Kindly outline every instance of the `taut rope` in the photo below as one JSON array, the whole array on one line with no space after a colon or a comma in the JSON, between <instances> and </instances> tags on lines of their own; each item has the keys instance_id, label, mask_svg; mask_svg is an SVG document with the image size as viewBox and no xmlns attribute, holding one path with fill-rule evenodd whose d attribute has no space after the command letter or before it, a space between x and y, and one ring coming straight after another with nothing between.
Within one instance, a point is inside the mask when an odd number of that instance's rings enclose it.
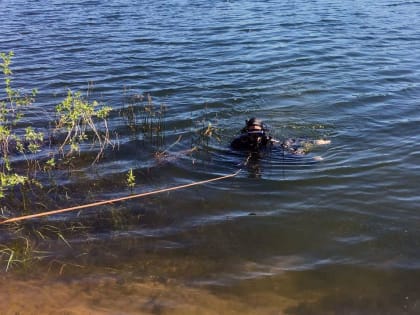
<instances>
[{"instance_id":1,"label":"taut rope","mask_svg":"<svg viewBox=\"0 0 420 315\"><path fill-rule=\"evenodd\" d=\"M6 219L0 222L0 224L10 223L36 218L54 215L66 212L74 211L114 203L143 197L158 194L182 189L204 184L225 179L234 177L240 173L242 169L240 169L234 173L218 177L205 180L177 186L175 186L158 190L136 194L118 198L80 205L67 208L44 212L39 213L35 214L22 216Z\"/></svg>"}]
</instances>

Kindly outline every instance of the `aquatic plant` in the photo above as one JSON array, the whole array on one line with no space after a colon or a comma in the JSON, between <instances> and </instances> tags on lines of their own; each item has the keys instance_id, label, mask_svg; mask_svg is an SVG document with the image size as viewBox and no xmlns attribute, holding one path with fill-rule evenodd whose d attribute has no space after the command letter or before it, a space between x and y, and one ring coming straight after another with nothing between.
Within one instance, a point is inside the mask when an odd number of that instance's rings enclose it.
<instances>
[{"instance_id":1,"label":"aquatic plant","mask_svg":"<svg viewBox=\"0 0 420 315\"><path fill-rule=\"evenodd\" d=\"M3 61L0 64L4 79L4 85L5 97L0 99L0 192L0 198L4 197L5 190L23 184L29 180L28 174L24 175L14 172L11 163L11 154L16 151L23 154L29 153L30 154L37 153L44 138L43 132L37 132L31 127L27 127L24 133L15 130L16 124L24 118L23 109L32 104L37 93L36 89L26 94L12 87L12 71L10 67L14 52L8 53L0 53L0 59Z\"/></svg>"},{"instance_id":2,"label":"aquatic plant","mask_svg":"<svg viewBox=\"0 0 420 315\"><path fill-rule=\"evenodd\" d=\"M46 146L44 133L29 126L23 129L16 126L23 121L25 109L34 103L37 92L34 88L31 93L25 93L13 87L11 65L14 52L8 53L0 53L1 63L4 85L5 96L0 98L0 198L4 198L6 191L11 190L15 187L33 183L40 184L36 179L36 171L49 171L56 166L55 153L50 154L50 158L44 161L34 156ZM80 153L82 144L98 145L98 152L93 162L97 162L103 154L106 147L110 146L114 147L114 143L111 139L107 118L112 110L110 106L102 105L95 101L89 101L78 92L74 92L69 90L65 98L56 108L57 121L55 123L52 131L58 143L58 151L66 158L61 160L61 164L71 164L74 153ZM17 154L23 155L26 162L26 168L20 167L18 171L12 164L12 157Z\"/></svg>"},{"instance_id":3,"label":"aquatic plant","mask_svg":"<svg viewBox=\"0 0 420 315\"><path fill-rule=\"evenodd\" d=\"M30 250L29 239L19 238L13 242L13 244L6 245L0 244L0 261L5 261L6 263L4 271L8 271L11 268L16 264L25 265L30 259L29 255L32 251Z\"/></svg>"},{"instance_id":4,"label":"aquatic plant","mask_svg":"<svg viewBox=\"0 0 420 315\"><path fill-rule=\"evenodd\" d=\"M16 223L9 226L7 231L9 235L10 239L6 244L0 244L0 261L4 266L4 271L8 271L17 266L27 270L37 261L41 261L45 258L55 256L52 252L47 249L51 240L59 241L63 243L69 248L71 249L71 245L64 236L65 234L78 233L78 236L85 229L78 224L65 224L49 225L51 224L40 225L16 224Z\"/></svg>"},{"instance_id":5,"label":"aquatic plant","mask_svg":"<svg viewBox=\"0 0 420 315\"><path fill-rule=\"evenodd\" d=\"M99 151L94 161L97 162L102 155L107 145L113 146L110 137L107 119L112 109L110 106L100 106L97 101L90 102L84 99L80 92L73 92L69 90L66 98L55 108L59 117L55 127L56 131L64 130L66 135L60 146L60 151L65 155L69 155L75 152L80 152L80 145L88 140L93 144L98 141L99 147ZM102 122L103 127L103 131L98 128L98 120ZM93 134L93 138L89 139L89 132Z\"/></svg>"},{"instance_id":6,"label":"aquatic plant","mask_svg":"<svg viewBox=\"0 0 420 315\"><path fill-rule=\"evenodd\" d=\"M144 112L142 128L143 126L143 133L148 135L152 142L154 144L158 146L162 146L165 140L163 130L164 130L164 126L166 110L166 107L163 103L159 106L155 106L153 102L152 103L152 98L150 94L147 94L147 103L144 107Z\"/></svg>"},{"instance_id":7,"label":"aquatic plant","mask_svg":"<svg viewBox=\"0 0 420 315\"><path fill-rule=\"evenodd\" d=\"M73 165L75 153L80 154L82 144L95 146L98 152L93 162L97 162L101 157L105 149L109 145L113 146L108 127L107 119L112 109L95 101L90 102L78 92L68 91L67 96L56 108L57 119L51 132L55 137L54 142L59 145L55 148L56 152L52 151L44 137L44 132L37 130L31 126L24 128L24 116L26 108L35 102L36 90L29 93L25 93L13 87L11 64L14 53L0 53L4 92L4 96L0 95L0 181L1 217L6 218L21 213L26 214L36 211L36 208L47 209L52 202L50 192L55 188L50 186L47 191L43 191L42 178L46 176L37 176L37 172L47 175L52 184L52 170L65 165ZM10 235L7 241L0 243L0 262L4 262L6 271L16 265L27 266L31 262L44 256L38 249L38 240L59 239L69 245L64 236L64 231L68 230L68 223L61 226L41 225L37 226L18 224L7 225L1 233ZM66 194L58 199L65 200L69 198L65 189L60 190ZM63 157L57 161L56 156L59 152ZM48 151L43 154L37 154L43 150ZM9 209L19 209L12 212ZM19 156L24 158L15 159Z\"/></svg>"},{"instance_id":8,"label":"aquatic plant","mask_svg":"<svg viewBox=\"0 0 420 315\"><path fill-rule=\"evenodd\" d=\"M24 109L35 101L36 90L29 95L12 89L10 64L13 53L1 54L6 96L0 99L0 198L3 198L0 207L0 219L41 212L51 209L62 208L68 203L81 203L77 198L77 191L82 192L83 201L95 199L95 194L90 186L86 191L79 187L75 191L72 186L57 184L53 175L67 169L69 177L72 170L78 170L95 156L93 163L99 162L108 147L115 148L115 142L111 137L108 125L108 119L112 111L111 107L89 100L89 95L84 96L79 92L68 91L63 101L55 107L56 121L51 124L51 130L40 130L24 126ZM0 267L7 271L16 266L27 268L33 263L46 257L55 263L60 261L49 250L53 240L63 242L70 248L71 244L68 237L81 229L86 232L107 228L123 228L141 220L144 210L131 213L120 207L111 207L102 212L98 212L99 217L77 218L77 224L73 220L57 221L52 225L44 221L13 223L8 223L0 226L3 237L0 243ZM186 155L191 155L203 147L207 147L212 139L219 139L219 129L212 123L204 119L193 132L197 137L197 143L189 149L171 152L171 148L180 142L182 135L171 145L165 148L166 116L167 109L165 105L155 105L150 94L136 94L129 99L129 104L120 111L120 116L124 118L129 129L135 137L140 136L152 149L151 155L160 162L168 162ZM136 173L130 168L126 174L120 174L119 184L126 185L133 193L136 183ZM102 186L101 181L95 181L95 189ZM50 136L47 141L43 135L47 131ZM80 176L86 176L84 172L75 172Z\"/></svg>"},{"instance_id":9,"label":"aquatic plant","mask_svg":"<svg viewBox=\"0 0 420 315\"><path fill-rule=\"evenodd\" d=\"M165 136L164 132L165 128L165 121L167 109L166 104L155 105L150 94L142 95L144 94L136 94L128 99L128 104L120 110L120 114L126 121L135 139L141 132L143 140L158 147L158 148L164 145L165 141Z\"/></svg>"},{"instance_id":10,"label":"aquatic plant","mask_svg":"<svg viewBox=\"0 0 420 315\"><path fill-rule=\"evenodd\" d=\"M127 174L126 181L127 185L130 189L132 191L136 183L136 178L134 174L133 175L133 170L131 167Z\"/></svg>"},{"instance_id":11,"label":"aquatic plant","mask_svg":"<svg viewBox=\"0 0 420 315\"><path fill-rule=\"evenodd\" d=\"M216 116L212 120L207 112L207 107L204 110L204 115L203 119L197 122L195 127L194 132L192 147L196 150L200 149L205 151L209 151L209 146L212 141L221 142L221 129L216 125L218 124L211 121L218 118Z\"/></svg>"}]
</instances>

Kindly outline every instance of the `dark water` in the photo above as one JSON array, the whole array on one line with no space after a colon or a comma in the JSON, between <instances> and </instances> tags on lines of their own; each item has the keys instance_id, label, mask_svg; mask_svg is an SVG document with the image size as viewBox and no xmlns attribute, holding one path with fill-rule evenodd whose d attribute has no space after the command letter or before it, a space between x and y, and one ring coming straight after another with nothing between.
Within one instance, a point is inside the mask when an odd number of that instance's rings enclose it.
<instances>
[{"instance_id":1,"label":"dark water","mask_svg":"<svg viewBox=\"0 0 420 315\"><path fill-rule=\"evenodd\" d=\"M22 274L2 274L0 299L3 313L64 312L72 314L365 314L420 314L420 226L418 178L420 174L420 113L420 1L356 1L201 1L5 1L0 1L0 51L14 50L15 86L40 89L34 109L26 116L35 127L43 130L68 89L84 91L93 83L92 96L114 107L110 128L119 135L119 150L109 152L101 164L92 170L87 162L70 177L57 171L56 180L65 187L75 203L115 197L129 193L123 181L128 170L133 168L137 180L136 193L234 173L245 157L225 149L248 117L259 116L269 123L277 138L298 137L330 139L332 144L314 149L306 158L287 162L277 151L246 168L235 178L100 209L50 218L51 223L63 220L92 220L97 228L81 234L67 233L71 249L61 241L40 241L39 248L49 250L49 257L35 269L47 275L21 281ZM172 154L190 148L200 128L210 123L218 129L222 141L211 140L206 149L191 155L176 156L162 164L153 157L157 147L142 140L142 134L133 134L118 113L126 104L127 95L150 92L155 104L166 104L164 147ZM118 224L118 215L134 219ZM322 162L311 163L312 156L322 156ZM117 217L111 224L109 212Z\"/></svg>"}]
</instances>

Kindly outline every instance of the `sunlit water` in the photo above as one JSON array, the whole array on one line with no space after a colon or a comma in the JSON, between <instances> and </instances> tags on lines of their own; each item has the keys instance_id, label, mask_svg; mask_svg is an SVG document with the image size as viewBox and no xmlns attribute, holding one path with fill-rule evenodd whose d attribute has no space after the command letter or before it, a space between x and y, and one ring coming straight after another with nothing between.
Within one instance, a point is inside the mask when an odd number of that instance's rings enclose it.
<instances>
[{"instance_id":1,"label":"sunlit water","mask_svg":"<svg viewBox=\"0 0 420 315\"><path fill-rule=\"evenodd\" d=\"M187 314L420 314L420 230L419 221L420 101L420 3L416 1L326 1L124 1L0 1L0 51L14 50L14 86L40 90L35 107L26 117L41 131L53 116L54 106L62 100L68 89L85 91L91 81L91 96L114 107L110 128L118 135L119 149L108 152L103 162L93 169L86 163L70 177L65 171L53 174L59 185L65 185L70 200L57 195L57 206L116 197L130 193L124 182L128 169L133 168L137 182L135 192L147 191L235 173L247 156L229 151L228 146L247 118L257 116L268 122L276 138L298 137L331 139L331 145L314 148L305 158L289 159L278 150L246 166L235 178L98 209L54 217L42 222L55 223L63 220L91 222L96 227L85 232L65 234L71 248L60 241L39 241L39 248L48 250L50 258L23 275L11 273L1 275L0 310L7 313L66 312L73 314ZM119 112L126 104L127 96L150 92L155 104L166 104L164 146L171 155L163 161L153 157L157 147L142 139L142 133L132 133ZM176 155L198 141L196 131L212 122L222 139L201 143L206 149L193 154ZM313 163L314 156L322 156L323 161ZM12 237L3 229L1 239Z\"/></svg>"}]
</instances>

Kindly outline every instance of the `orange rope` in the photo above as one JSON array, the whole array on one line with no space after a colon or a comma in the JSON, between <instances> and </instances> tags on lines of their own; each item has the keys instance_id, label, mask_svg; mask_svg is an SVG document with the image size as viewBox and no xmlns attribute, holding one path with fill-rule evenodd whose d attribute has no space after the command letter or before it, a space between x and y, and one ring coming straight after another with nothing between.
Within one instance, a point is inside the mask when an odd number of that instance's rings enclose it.
<instances>
[{"instance_id":1,"label":"orange rope","mask_svg":"<svg viewBox=\"0 0 420 315\"><path fill-rule=\"evenodd\" d=\"M128 200L152 195L182 189L204 184L229 178L234 177L240 173L241 169L234 173L210 179L172 187L167 188L133 195L122 197L110 200L106 200L67 208L34 214L11 218L1 221L0 224L10 223L36 218L47 216L78 210L114 203Z\"/></svg>"}]
</instances>

